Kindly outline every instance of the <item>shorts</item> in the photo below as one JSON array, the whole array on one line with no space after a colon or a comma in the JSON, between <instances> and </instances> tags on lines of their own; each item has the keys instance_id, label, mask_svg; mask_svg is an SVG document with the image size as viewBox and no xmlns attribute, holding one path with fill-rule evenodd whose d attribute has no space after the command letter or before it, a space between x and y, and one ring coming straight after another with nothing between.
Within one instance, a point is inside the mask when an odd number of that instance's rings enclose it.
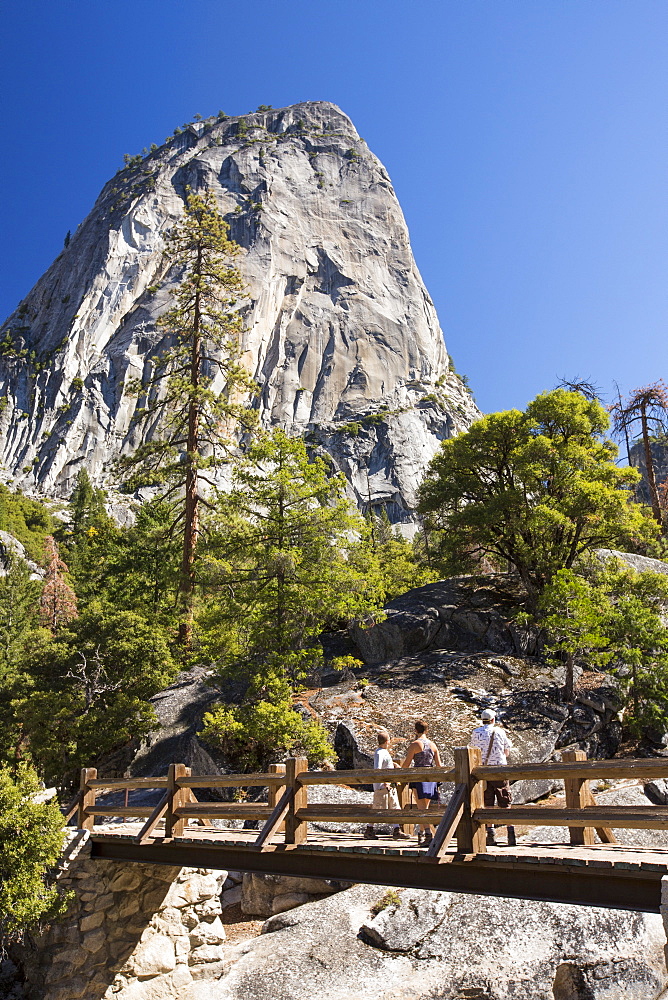
<instances>
[{"instance_id":1,"label":"shorts","mask_svg":"<svg viewBox=\"0 0 668 1000\"><path fill-rule=\"evenodd\" d=\"M512 800L509 781L487 781L484 791L484 803L485 807L492 808L496 805L500 808L509 808Z\"/></svg>"},{"instance_id":2,"label":"shorts","mask_svg":"<svg viewBox=\"0 0 668 1000\"><path fill-rule=\"evenodd\" d=\"M400 807L396 789L393 787L388 788L382 788L373 792L373 809L399 809Z\"/></svg>"},{"instance_id":3,"label":"shorts","mask_svg":"<svg viewBox=\"0 0 668 1000\"><path fill-rule=\"evenodd\" d=\"M410 788L415 790L418 799L429 799L438 803L439 797L437 787L437 782L411 782L409 785Z\"/></svg>"}]
</instances>

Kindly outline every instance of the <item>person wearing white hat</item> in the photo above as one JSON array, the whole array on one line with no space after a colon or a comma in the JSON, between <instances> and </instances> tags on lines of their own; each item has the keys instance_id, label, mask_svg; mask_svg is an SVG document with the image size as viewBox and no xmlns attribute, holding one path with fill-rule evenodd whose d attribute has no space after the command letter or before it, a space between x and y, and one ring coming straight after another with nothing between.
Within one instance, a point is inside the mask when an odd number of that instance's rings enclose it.
<instances>
[{"instance_id":1,"label":"person wearing white hat","mask_svg":"<svg viewBox=\"0 0 668 1000\"><path fill-rule=\"evenodd\" d=\"M496 713L490 709L485 709L481 716L483 725L473 731L470 745L481 749L483 765L504 766L508 763L507 756L513 746L504 730L496 726ZM487 781L484 793L484 806L492 808L496 805L500 808L509 808L512 800L509 781ZM508 846L517 846L514 826L507 826ZM490 826L487 832L487 845L496 846L494 826Z\"/></svg>"}]
</instances>

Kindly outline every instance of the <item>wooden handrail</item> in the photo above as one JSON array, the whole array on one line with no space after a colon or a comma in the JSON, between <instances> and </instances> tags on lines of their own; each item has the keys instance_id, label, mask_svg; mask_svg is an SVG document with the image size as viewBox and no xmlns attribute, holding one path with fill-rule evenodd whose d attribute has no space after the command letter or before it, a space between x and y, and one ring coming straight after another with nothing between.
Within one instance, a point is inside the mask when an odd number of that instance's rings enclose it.
<instances>
[{"instance_id":1,"label":"wooden handrail","mask_svg":"<svg viewBox=\"0 0 668 1000\"><path fill-rule=\"evenodd\" d=\"M89 780L88 785L90 788L110 790L123 790L163 788L167 787L167 777L149 777L147 778L109 779L97 779Z\"/></svg>"},{"instance_id":2,"label":"wooden handrail","mask_svg":"<svg viewBox=\"0 0 668 1000\"><path fill-rule=\"evenodd\" d=\"M216 818L254 820L268 818L272 810L269 806L263 803L187 803L174 808L174 815L180 819L211 819Z\"/></svg>"},{"instance_id":3,"label":"wooden handrail","mask_svg":"<svg viewBox=\"0 0 668 1000\"><path fill-rule=\"evenodd\" d=\"M518 824L527 826L599 827L638 829L668 829L668 807L658 806L633 806L586 806L581 809L575 809L533 806L512 806L506 809L494 808L485 808L477 809L474 814L475 819L482 824Z\"/></svg>"},{"instance_id":4,"label":"wooden handrail","mask_svg":"<svg viewBox=\"0 0 668 1000\"><path fill-rule=\"evenodd\" d=\"M455 782L455 771L451 768L434 768L396 768L392 770L386 769L365 769L326 771L309 771L299 774L299 783L303 785L320 785L324 784L347 785L356 785L389 782L398 784L419 781Z\"/></svg>"},{"instance_id":5,"label":"wooden handrail","mask_svg":"<svg viewBox=\"0 0 668 1000\"><path fill-rule=\"evenodd\" d=\"M527 780L545 778L578 778L585 779L638 778L642 779L668 777L668 759L646 758L622 760L593 760L572 762L551 762L498 766L480 766L473 769L473 776L479 780Z\"/></svg>"},{"instance_id":6,"label":"wooden handrail","mask_svg":"<svg viewBox=\"0 0 668 1000\"><path fill-rule=\"evenodd\" d=\"M154 809L154 806L120 806L102 807L96 805L85 809L86 816L91 817L99 816L114 817L147 817L151 815Z\"/></svg>"},{"instance_id":7,"label":"wooden handrail","mask_svg":"<svg viewBox=\"0 0 668 1000\"><path fill-rule=\"evenodd\" d=\"M261 851L269 849L270 841L284 828L285 843L295 845L307 842L308 823L391 824L408 828L414 824L439 824L425 861L441 862L455 835L458 851L467 855L485 853L485 828L491 825L559 826L569 828L571 844L593 844L595 831L604 843L616 843L612 828L668 829L668 806L596 806L589 784L590 779L629 778L642 779L668 777L668 759L618 760L585 760L581 751L564 752L565 761L501 766L482 766L480 751L466 747L454 749L455 768L362 769L339 771L308 771L306 758L289 758L284 765L273 765L270 773L192 776L187 766L171 764L167 777L100 779L93 768L82 769L79 793L68 809L69 816L78 807L78 826L92 830L95 817L149 817L137 838L145 843L164 816L166 838L180 837L191 819L207 825L216 818L264 821L255 845ZM375 809L369 805L307 802L309 785L362 786L384 781L398 785L405 806L409 783L422 780L457 783L450 805L424 809ZM540 779L564 779L566 791L565 807L515 806L505 809L482 807L485 781ZM192 788L259 787L268 788L268 802L197 802ZM157 806L101 806L95 800L100 790L166 789Z\"/></svg>"},{"instance_id":8,"label":"wooden handrail","mask_svg":"<svg viewBox=\"0 0 668 1000\"><path fill-rule=\"evenodd\" d=\"M248 774L208 775L198 776L191 776L177 779L178 786L182 788L208 788L272 786L279 786L284 784L284 775L277 773L250 773Z\"/></svg>"},{"instance_id":9,"label":"wooden handrail","mask_svg":"<svg viewBox=\"0 0 668 1000\"><path fill-rule=\"evenodd\" d=\"M83 799L83 791L80 789L70 801L63 811L63 819L64 825L67 825L72 818L78 811L80 805Z\"/></svg>"},{"instance_id":10,"label":"wooden handrail","mask_svg":"<svg viewBox=\"0 0 668 1000\"><path fill-rule=\"evenodd\" d=\"M444 807L440 806L430 810L412 810L408 812L398 809L375 809L371 806L318 803L305 806L296 810L296 816L298 820L309 822L384 824L402 824L409 817L411 823L432 823L440 819L444 813Z\"/></svg>"}]
</instances>

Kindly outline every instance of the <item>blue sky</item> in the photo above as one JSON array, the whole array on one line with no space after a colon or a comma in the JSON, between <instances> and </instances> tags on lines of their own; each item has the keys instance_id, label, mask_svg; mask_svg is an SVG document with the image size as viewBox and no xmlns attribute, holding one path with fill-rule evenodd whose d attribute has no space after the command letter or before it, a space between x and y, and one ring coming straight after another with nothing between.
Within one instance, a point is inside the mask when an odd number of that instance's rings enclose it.
<instances>
[{"instance_id":1,"label":"blue sky","mask_svg":"<svg viewBox=\"0 0 668 1000\"><path fill-rule=\"evenodd\" d=\"M666 375L666 332L668 316L668 6L664 0L355 0L112 0L4 0L0 17L0 85L2 89L2 238L0 242L0 314L9 314L60 250L66 231L75 229L124 155L158 142L196 113L246 114L263 102L277 107L310 99L330 100L341 106L388 169L408 222L416 259L437 308L447 343L458 370L468 375L480 406L487 411L520 406L561 377L587 376L611 396L615 378L624 391Z\"/></svg>"}]
</instances>

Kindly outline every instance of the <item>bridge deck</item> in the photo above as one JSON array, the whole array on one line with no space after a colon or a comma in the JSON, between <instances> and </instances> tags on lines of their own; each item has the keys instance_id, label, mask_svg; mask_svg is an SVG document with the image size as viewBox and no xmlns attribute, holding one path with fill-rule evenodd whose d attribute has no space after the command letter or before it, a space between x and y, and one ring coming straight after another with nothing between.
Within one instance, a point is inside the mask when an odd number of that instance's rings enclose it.
<instances>
[{"instance_id":1,"label":"bridge deck","mask_svg":"<svg viewBox=\"0 0 668 1000\"><path fill-rule=\"evenodd\" d=\"M157 831L152 841L141 845L134 841L141 825L118 824L94 829L91 835L93 856L110 860L238 870L268 874L324 878L354 882L537 899L652 912L660 912L661 879L668 874L668 850L624 846L620 845L573 846L568 843L489 848L485 854L463 855L451 849L440 861L427 858L414 841L393 841L391 837L371 842L350 834L309 832L308 842L300 845L268 844L261 852L254 844L258 831L202 828L188 828L183 836L167 839Z\"/></svg>"}]
</instances>

